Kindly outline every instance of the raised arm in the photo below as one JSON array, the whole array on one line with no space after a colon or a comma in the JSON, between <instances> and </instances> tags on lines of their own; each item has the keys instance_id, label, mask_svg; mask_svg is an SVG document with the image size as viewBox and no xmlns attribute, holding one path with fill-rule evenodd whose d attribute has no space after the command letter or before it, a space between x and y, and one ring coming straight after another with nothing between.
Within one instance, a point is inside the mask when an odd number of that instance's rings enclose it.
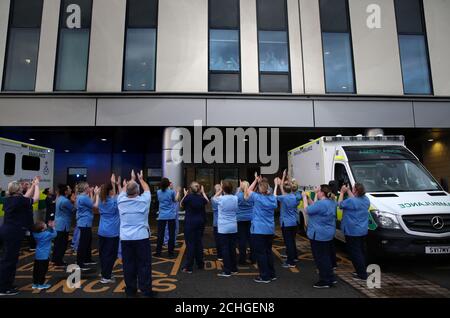
<instances>
[{"instance_id":1,"label":"raised arm","mask_svg":"<svg viewBox=\"0 0 450 318\"><path fill-rule=\"evenodd\" d=\"M183 208L184 208L184 201L188 194L188 190L184 189L183 188L184 195L180 202L180 207Z\"/></svg>"},{"instance_id":2,"label":"raised arm","mask_svg":"<svg viewBox=\"0 0 450 318\"><path fill-rule=\"evenodd\" d=\"M32 188L34 188L33 203L39 202L40 195L39 186L40 181L40 177L35 177L34 181L33 179L33 184Z\"/></svg>"},{"instance_id":3,"label":"raised arm","mask_svg":"<svg viewBox=\"0 0 450 318\"><path fill-rule=\"evenodd\" d=\"M287 173L286 168L283 172L282 178L281 181L280 188L282 195L285 195L286 194L284 190L284 186L283 188L284 183L286 180Z\"/></svg>"},{"instance_id":4,"label":"raised arm","mask_svg":"<svg viewBox=\"0 0 450 318\"><path fill-rule=\"evenodd\" d=\"M96 208L100 207L99 206L100 196L99 197L100 188L96 186L94 190L94 203L93 207Z\"/></svg>"},{"instance_id":5,"label":"raised arm","mask_svg":"<svg viewBox=\"0 0 450 318\"><path fill-rule=\"evenodd\" d=\"M277 196L277 191L279 186L279 182L278 184L279 181L280 183L279 178L275 178L278 179L278 183L276 179L275 181L274 188L274 196Z\"/></svg>"},{"instance_id":6,"label":"raised arm","mask_svg":"<svg viewBox=\"0 0 450 318\"><path fill-rule=\"evenodd\" d=\"M113 191L113 195L116 195L117 194L116 185L116 178L114 172L111 177L111 183Z\"/></svg>"},{"instance_id":7,"label":"raised arm","mask_svg":"<svg viewBox=\"0 0 450 318\"><path fill-rule=\"evenodd\" d=\"M344 199L345 192L346 194L348 190L348 188L344 185L343 185L340 190L339 198L338 201L339 203L343 201Z\"/></svg>"},{"instance_id":8,"label":"raised arm","mask_svg":"<svg viewBox=\"0 0 450 318\"><path fill-rule=\"evenodd\" d=\"M202 184L200 191L200 192L207 202L209 203L209 199L206 194L204 190L204 186Z\"/></svg>"},{"instance_id":9,"label":"raised arm","mask_svg":"<svg viewBox=\"0 0 450 318\"><path fill-rule=\"evenodd\" d=\"M257 172L255 172L255 178L251 185L249 186L248 191L249 193L254 191L254 190L260 179L260 176L259 178Z\"/></svg>"},{"instance_id":10,"label":"raised arm","mask_svg":"<svg viewBox=\"0 0 450 318\"><path fill-rule=\"evenodd\" d=\"M138 172L138 178L141 185L145 193L145 191L150 191L150 188L148 184L144 179L143 175L143 171L141 170L139 174ZM133 169L132 173L132 177L133 177L134 171Z\"/></svg>"}]
</instances>

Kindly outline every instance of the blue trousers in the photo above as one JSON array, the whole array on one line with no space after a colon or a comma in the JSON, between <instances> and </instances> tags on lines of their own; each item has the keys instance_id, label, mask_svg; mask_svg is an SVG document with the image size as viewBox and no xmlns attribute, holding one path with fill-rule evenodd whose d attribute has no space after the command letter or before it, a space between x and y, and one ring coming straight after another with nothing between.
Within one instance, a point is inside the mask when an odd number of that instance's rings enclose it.
<instances>
[{"instance_id":1,"label":"blue trousers","mask_svg":"<svg viewBox=\"0 0 450 318\"><path fill-rule=\"evenodd\" d=\"M164 240L164 245L168 245L169 239L169 226L167 225L165 229ZM178 212L175 221L175 242L177 237L179 233L179 225Z\"/></svg>"},{"instance_id":2,"label":"blue trousers","mask_svg":"<svg viewBox=\"0 0 450 318\"><path fill-rule=\"evenodd\" d=\"M214 226L213 229L215 243L217 254L217 258L222 259L223 257L221 249L220 239L219 238L218 227L216 226Z\"/></svg>"},{"instance_id":3,"label":"blue trousers","mask_svg":"<svg viewBox=\"0 0 450 318\"><path fill-rule=\"evenodd\" d=\"M78 250L78 247L80 235L80 231L78 227L77 226L74 228L72 241L71 245L73 249L74 250Z\"/></svg>"},{"instance_id":4,"label":"blue trousers","mask_svg":"<svg viewBox=\"0 0 450 318\"><path fill-rule=\"evenodd\" d=\"M161 253L163 244L164 242L164 238L166 226L167 225L169 232L168 251L169 255L173 255L174 253L175 241L175 232L176 224L175 219L171 220L159 220L157 221L158 227L158 233L157 242L156 253L159 254Z\"/></svg>"},{"instance_id":5,"label":"blue trousers","mask_svg":"<svg viewBox=\"0 0 450 318\"><path fill-rule=\"evenodd\" d=\"M219 237L222 255L223 255L223 266L224 264L223 271L227 274L231 274L231 272L237 272L237 268L236 241L236 233L232 233L224 234L219 233Z\"/></svg>"},{"instance_id":6,"label":"blue trousers","mask_svg":"<svg viewBox=\"0 0 450 318\"><path fill-rule=\"evenodd\" d=\"M90 227L79 227L80 235L80 237L77 252L77 264L81 267L85 267L84 263L92 262L92 228Z\"/></svg>"},{"instance_id":7,"label":"blue trousers","mask_svg":"<svg viewBox=\"0 0 450 318\"><path fill-rule=\"evenodd\" d=\"M367 279L367 269L365 253L366 253L366 247L365 242L366 236L346 236L346 247L356 272L360 278Z\"/></svg>"},{"instance_id":8,"label":"blue trousers","mask_svg":"<svg viewBox=\"0 0 450 318\"><path fill-rule=\"evenodd\" d=\"M122 248L123 266L124 277L126 286L126 295L132 296L136 294L138 288L147 296L152 296L152 283L151 260L151 247L149 239L144 239L142 240L135 240L121 241Z\"/></svg>"},{"instance_id":9,"label":"blue trousers","mask_svg":"<svg viewBox=\"0 0 450 318\"><path fill-rule=\"evenodd\" d=\"M186 249L186 258L184 268L188 270L192 270L195 259L198 268L204 268L203 251L203 245L202 240L204 229L204 225L191 225L185 228L185 232L184 237L185 235Z\"/></svg>"},{"instance_id":10,"label":"blue trousers","mask_svg":"<svg viewBox=\"0 0 450 318\"><path fill-rule=\"evenodd\" d=\"M328 284L332 284L336 279L334 274L333 267L333 253L334 247L333 241L324 241L310 240L312 252L317 269L318 267L320 281Z\"/></svg>"},{"instance_id":11,"label":"blue trousers","mask_svg":"<svg viewBox=\"0 0 450 318\"><path fill-rule=\"evenodd\" d=\"M64 256L67 248L69 233L68 231L57 231L57 236L54 242L52 260L52 262L59 266L64 264Z\"/></svg>"},{"instance_id":12,"label":"blue trousers","mask_svg":"<svg viewBox=\"0 0 450 318\"><path fill-rule=\"evenodd\" d=\"M111 279L111 276L114 265L118 255L119 243L119 237L105 237L98 235L99 249L99 253L101 269L101 273L102 277L107 279Z\"/></svg>"},{"instance_id":13,"label":"blue trousers","mask_svg":"<svg viewBox=\"0 0 450 318\"><path fill-rule=\"evenodd\" d=\"M0 229L0 241L2 241L3 250L3 254L0 260L0 292L4 292L12 288L15 278L16 273L16 269L19 257L22 240L24 239L25 235L25 231L19 228L3 225Z\"/></svg>"},{"instance_id":14,"label":"blue trousers","mask_svg":"<svg viewBox=\"0 0 450 318\"><path fill-rule=\"evenodd\" d=\"M252 249L250 236L252 235L250 233L251 221L239 221L237 222L238 226L238 237L239 259L239 263L243 264L244 263L246 262L247 256L247 246L251 247L250 248L250 260L255 261Z\"/></svg>"},{"instance_id":15,"label":"blue trousers","mask_svg":"<svg viewBox=\"0 0 450 318\"><path fill-rule=\"evenodd\" d=\"M283 238L286 246L287 262L288 264L295 265L295 261L298 257L296 243L296 238L297 226L293 226L285 227L284 226L280 229L282 229Z\"/></svg>"},{"instance_id":16,"label":"blue trousers","mask_svg":"<svg viewBox=\"0 0 450 318\"><path fill-rule=\"evenodd\" d=\"M252 234L251 237L256 260L259 268L260 276L263 280L269 280L276 277L274 266L274 262L272 250L273 235L256 234Z\"/></svg>"}]
</instances>

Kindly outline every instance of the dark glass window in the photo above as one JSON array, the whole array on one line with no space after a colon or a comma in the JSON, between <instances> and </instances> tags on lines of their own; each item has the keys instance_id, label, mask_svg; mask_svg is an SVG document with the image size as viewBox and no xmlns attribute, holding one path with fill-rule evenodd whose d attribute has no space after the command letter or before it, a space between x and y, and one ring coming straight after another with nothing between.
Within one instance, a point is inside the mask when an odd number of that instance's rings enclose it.
<instances>
[{"instance_id":1,"label":"dark glass window","mask_svg":"<svg viewBox=\"0 0 450 318\"><path fill-rule=\"evenodd\" d=\"M237 92L241 90L240 63L240 29L239 6L239 0L209 0L209 91L228 91Z\"/></svg>"},{"instance_id":2,"label":"dark glass window","mask_svg":"<svg viewBox=\"0 0 450 318\"><path fill-rule=\"evenodd\" d=\"M92 11L92 0L63 0L61 7L60 21L59 40L57 57L55 79L55 90L70 91L82 91L86 89L87 74L89 51L90 32Z\"/></svg>"},{"instance_id":3,"label":"dark glass window","mask_svg":"<svg viewBox=\"0 0 450 318\"><path fill-rule=\"evenodd\" d=\"M5 153L4 158L4 175L7 176L13 176L15 173L16 155L12 153Z\"/></svg>"},{"instance_id":4,"label":"dark glass window","mask_svg":"<svg viewBox=\"0 0 450 318\"><path fill-rule=\"evenodd\" d=\"M322 33L322 40L326 93L355 93L354 69L350 25L348 10L348 0L320 0L320 14Z\"/></svg>"},{"instance_id":5,"label":"dark glass window","mask_svg":"<svg viewBox=\"0 0 450 318\"><path fill-rule=\"evenodd\" d=\"M285 0L257 0L257 14L258 36L260 87L260 92L283 92L287 93L291 92L290 75L289 48L287 18L287 4Z\"/></svg>"},{"instance_id":6,"label":"dark glass window","mask_svg":"<svg viewBox=\"0 0 450 318\"><path fill-rule=\"evenodd\" d=\"M23 155L22 158L22 170L33 171L39 171L40 169L40 158L31 156Z\"/></svg>"},{"instance_id":7,"label":"dark glass window","mask_svg":"<svg viewBox=\"0 0 450 318\"><path fill-rule=\"evenodd\" d=\"M10 25L8 35L8 39L3 89L9 91L34 91L35 85L38 53L42 15L43 0L11 0L10 19Z\"/></svg>"},{"instance_id":8,"label":"dark glass window","mask_svg":"<svg viewBox=\"0 0 450 318\"><path fill-rule=\"evenodd\" d=\"M126 42L124 68L124 77L123 90L128 91L155 91L156 48L156 36L158 4L157 0L128 0L127 7L127 19Z\"/></svg>"},{"instance_id":9,"label":"dark glass window","mask_svg":"<svg viewBox=\"0 0 450 318\"><path fill-rule=\"evenodd\" d=\"M421 0L395 0L395 7L401 64L403 80L404 92L406 94L429 95L433 93L431 79L428 48L427 43L423 11L423 5Z\"/></svg>"}]
</instances>

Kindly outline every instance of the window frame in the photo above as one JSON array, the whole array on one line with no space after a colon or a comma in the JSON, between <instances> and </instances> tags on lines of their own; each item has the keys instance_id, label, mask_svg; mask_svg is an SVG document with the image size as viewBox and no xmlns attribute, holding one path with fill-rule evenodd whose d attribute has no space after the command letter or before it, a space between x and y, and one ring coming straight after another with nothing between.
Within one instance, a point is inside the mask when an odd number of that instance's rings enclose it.
<instances>
[{"instance_id":1,"label":"window frame","mask_svg":"<svg viewBox=\"0 0 450 318\"><path fill-rule=\"evenodd\" d=\"M288 15L287 0L282 0L285 12L285 29L275 29L267 30L269 29L260 28L259 24L259 20L258 11L259 2L260 1L256 0L256 11L257 43L258 65L258 85L259 93L276 94L292 94L291 56L290 47L289 26ZM286 72L265 71L261 71L260 62L260 34L259 36L260 31L279 31L286 32L286 38L287 42L286 43L287 47L288 59L288 71ZM288 88L287 92L267 92L261 91L261 75L283 75L288 77Z\"/></svg>"},{"instance_id":2,"label":"window frame","mask_svg":"<svg viewBox=\"0 0 450 318\"><path fill-rule=\"evenodd\" d=\"M325 94L348 95L357 95L358 91L357 88L356 75L354 54L352 33L350 12L349 7L349 0L344 0L347 14L347 21L348 32L336 31L323 31L323 25L322 21L323 16L320 7L320 0L319 1L319 10L320 28L320 32L322 51L323 74L324 78L324 82ZM328 33L349 34L349 42L351 54L350 53L352 70L353 84L353 92L349 93L350 92L328 92L327 88L325 60L324 44L323 33Z\"/></svg>"},{"instance_id":3,"label":"window frame","mask_svg":"<svg viewBox=\"0 0 450 318\"><path fill-rule=\"evenodd\" d=\"M86 71L85 88L82 90L59 90L56 88L58 69L58 62L60 54L61 36L61 29L64 29L60 26L61 24L61 19L64 18L64 0L61 0L60 9L60 13L58 21L58 27L57 44L55 58L55 67L53 77L53 92L87 92L87 86L89 70L90 56L91 37L92 33L93 9L93 0L90 1L91 7L91 11L89 31L88 44L88 51L87 58Z\"/></svg>"},{"instance_id":4,"label":"window frame","mask_svg":"<svg viewBox=\"0 0 450 318\"><path fill-rule=\"evenodd\" d=\"M156 16L155 27L153 28L148 27L144 28L130 27L128 26L129 18L128 14L129 12L130 1L126 0L125 20L124 29L124 37L123 54L122 77L121 92L130 94L143 93L151 93L156 91L157 81L156 83L157 75L157 63L158 41L159 14L159 4L160 0L156 0L156 6L155 8L156 12ZM126 62L127 40L127 33L128 29L155 29L155 57L154 68L153 81L154 87L150 91L149 89L143 90L129 90L125 89L125 72Z\"/></svg>"},{"instance_id":5,"label":"window frame","mask_svg":"<svg viewBox=\"0 0 450 318\"><path fill-rule=\"evenodd\" d=\"M38 66L40 46L43 13L44 7L44 0L39 0L43 2L42 3L41 20L39 28L23 27L14 27L12 26L14 10L15 0L11 0L9 9L8 18L8 22L6 40L4 59L3 64L2 81L0 89L1 92L34 92L36 89L37 72ZM39 29L39 34L37 46L36 65L34 72L35 72L34 85L33 89L30 90L12 89L5 90L5 82L9 56L8 52L10 47L11 37L10 33L12 28L17 29Z\"/></svg>"},{"instance_id":6,"label":"window frame","mask_svg":"<svg viewBox=\"0 0 450 318\"><path fill-rule=\"evenodd\" d=\"M4 155L4 156L3 175L6 176L10 177L15 175L16 171L16 166L17 156L15 153L9 152L5 152ZM12 155L14 159L13 173L11 174L7 174L8 170L6 169L7 167L7 155Z\"/></svg>"},{"instance_id":7,"label":"window frame","mask_svg":"<svg viewBox=\"0 0 450 318\"><path fill-rule=\"evenodd\" d=\"M241 21L240 2L243 0L236 0L237 4L238 25L237 28L227 27L215 28L217 27L211 27L211 9L210 0L208 0L208 62L208 93L238 93L242 92L242 63L241 40ZM237 31L238 35L238 43L239 65L239 71L228 71L212 70L210 69L211 49L211 30L228 30ZM211 81L210 76L211 74L215 75L228 74L239 75L239 91L221 91L211 90Z\"/></svg>"},{"instance_id":8,"label":"window frame","mask_svg":"<svg viewBox=\"0 0 450 318\"><path fill-rule=\"evenodd\" d=\"M423 28L423 33L417 32L399 32L398 27L399 19L397 13L397 0L394 0L394 8L395 22L397 37L397 43L399 51L400 66L401 70L402 82L403 94L407 96L434 96L434 90L432 73L430 57L429 46L427 34L427 30L425 14L424 9L423 0L418 0L420 9L421 20ZM400 51L400 35L418 35L423 36L426 52L430 90L430 94L410 93L405 93L405 84L403 70L403 66L402 55Z\"/></svg>"}]
</instances>

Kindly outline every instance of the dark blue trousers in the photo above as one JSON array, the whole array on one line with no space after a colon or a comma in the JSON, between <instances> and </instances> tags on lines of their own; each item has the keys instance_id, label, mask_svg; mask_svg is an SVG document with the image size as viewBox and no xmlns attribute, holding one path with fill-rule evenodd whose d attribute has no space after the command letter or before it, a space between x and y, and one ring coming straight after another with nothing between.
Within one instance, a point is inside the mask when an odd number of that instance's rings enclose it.
<instances>
[{"instance_id":1,"label":"dark blue trousers","mask_svg":"<svg viewBox=\"0 0 450 318\"><path fill-rule=\"evenodd\" d=\"M84 263L92 262L92 247L91 249L92 241L92 231L91 227L79 227L80 233L80 238L78 247L77 252L77 264L81 267L85 267Z\"/></svg>"},{"instance_id":2,"label":"dark blue trousers","mask_svg":"<svg viewBox=\"0 0 450 318\"><path fill-rule=\"evenodd\" d=\"M185 235L186 251L186 258L184 268L188 270L192 270L195 259L198 268L202 269L204 268L203 251L203 245L202 240L204 229L204 225L191 225L185 229Z\"/></svg>"},{"instance_id":3,"label":"dark blue trousers","mask_svg":"<svg viewBox=\"0 0 450 318\"><path fill-rule=\"evenodd\" d=\"M251 236L252 242L252 246L254 250L255 257L259 268L260 276L263 280L269 280L276 277L274 266L274 262L272 250L273 235L253 234Z\"/></svg>"},{"instance_id":4,"label":"dark blue trousers","mask_svg":"<svg viewBox=\"0 0 450 318\"><path fill-rule=\"evenodd\" d=\"M332 257L333 249L333 241L324 241L310 240L312 252L317 269L318 267L320 281L331 285L336 279L334 274L333 267L333 255Z\"/></svg>"},{"instance_id":5,"label":"dark blue trousers","mask_svg":"<svg viewBox=\"0 0 450 318\"><path fill-rule=\"evenodd\" d=\"M217 258L222 259L223 257L221 250L220 241L218 232L218 228L219 227L215 226L213 228L215 244L217 253Z\"/></svg>"},{"instance_id":6,"label":"dark blue trousers","mask_svg":"<svg viewBox=\"0 0 450 318\"><path fill-rule=\"evenodd\" d=\"M157 221L158 229L158 234L156 252L157 254L161 254L162 248L164 242L164 238L165 234L166 224L168 224L169 234L168 248L168 252L169 256L174 254L175 240L175 236L176 220L174 219L172 220L159 220Z\"/></svg>"},{"instance_id":7,"label":"dark blue trousers","mask_svg":"<svg viewBox=\"0 0 450 318\"><path fill-rule=\"evenodd\" d=\"M253 254L251 241L250 236L251 238L250 229L251 225L251 221L240 221L236 224L238 224L238 237L239 259L239 263L243 265L246 261L247 257L247 246L251 247L250 248L250 259L255 262L255 258Z\"/></svg>"},{"instance_id":8,"label":"dark blue trousers","mask_svg":"<svg viewBox=\"0 0 450 318\"><path fill-rule=\"evenodd\" d=\"M298 257L296 244L296 240L297 226L293 226L285 227L283 225L282 230L283 237L285 244L286 248L287 260L286 262L291 265L295 265L295 261Z\"/></svg>"},{"instance_id":9,"label":"dark blue trousers","mask_svg":"<svg viewBox=\"0 0 450 318\"><path fill-rule=\"evenodd\" d=\"M122 251L123 269L127 295L132 296L136 294L138 288L147 296L152 296L152 283L151 260L151 247L149 239L144 239L142 240L135 240L121 241Z\"/></svg>"},{"instance_id":10,"label":"dark blue trousers","mask_svg":"<svg viewBox=\"0 0 450 318\"><path fill-rule=\"evenodd\" d=\"M68 231L57 231L57 236L55 239L53 249L52 262L56 265L58 266L63 265L64 261L63 262L64 257L67 247L68 243L69 233Z\"/></svg>"},{"instance_id":11,"label":"dark blue trousers","mask_svg":"<svg viewBox=\"0 0 450 318\"><path fill-rule=\"evenodd\" d=\"M99 249L99 253L101 269L101 273L102 277L107 279L111 279L111 276L114 265L117 258L119 246L119 237L105 237L98 235Z\"/></svg>"},{"instance_id":12,"label":"dark blue trousers","mask_svg":"<svg viewBox=\"0 0 450 318\"><path fill-rule=\"evenodd\" d=\"M367 236L346 236L346 244L347 250L356 272L361 279L367 279L367 269L365 253L366 253L366 245L365 241Z\"/></svg>"},{"instance_id":13,"label":"dark blue trousers","mask_svg":"<svg viewBox=\"0 0 450 318\"><path fill-rule=\"evenodd\" d=\"M12 288L15 279L16 269L20 252L21 244L25 236L25 231L19 228L7 226L0 227L0 239L2 242L3 250L3 254L0 260L0 291L4 292Z\"/></svg>"},{"instance_id":14,"label":"dark blue trousers","mask_svg":"<svg viewBox=\"0 0 450 318\"><path fill-rule=\"evenodd\" d=\"M227 274L231 274L231 272L237 272L237 265L236 242L236 237L237 237L236 233L232 233L224 234L219 233L220 244L223 257L223 271Z\"/></svg>"}]
</instances>

